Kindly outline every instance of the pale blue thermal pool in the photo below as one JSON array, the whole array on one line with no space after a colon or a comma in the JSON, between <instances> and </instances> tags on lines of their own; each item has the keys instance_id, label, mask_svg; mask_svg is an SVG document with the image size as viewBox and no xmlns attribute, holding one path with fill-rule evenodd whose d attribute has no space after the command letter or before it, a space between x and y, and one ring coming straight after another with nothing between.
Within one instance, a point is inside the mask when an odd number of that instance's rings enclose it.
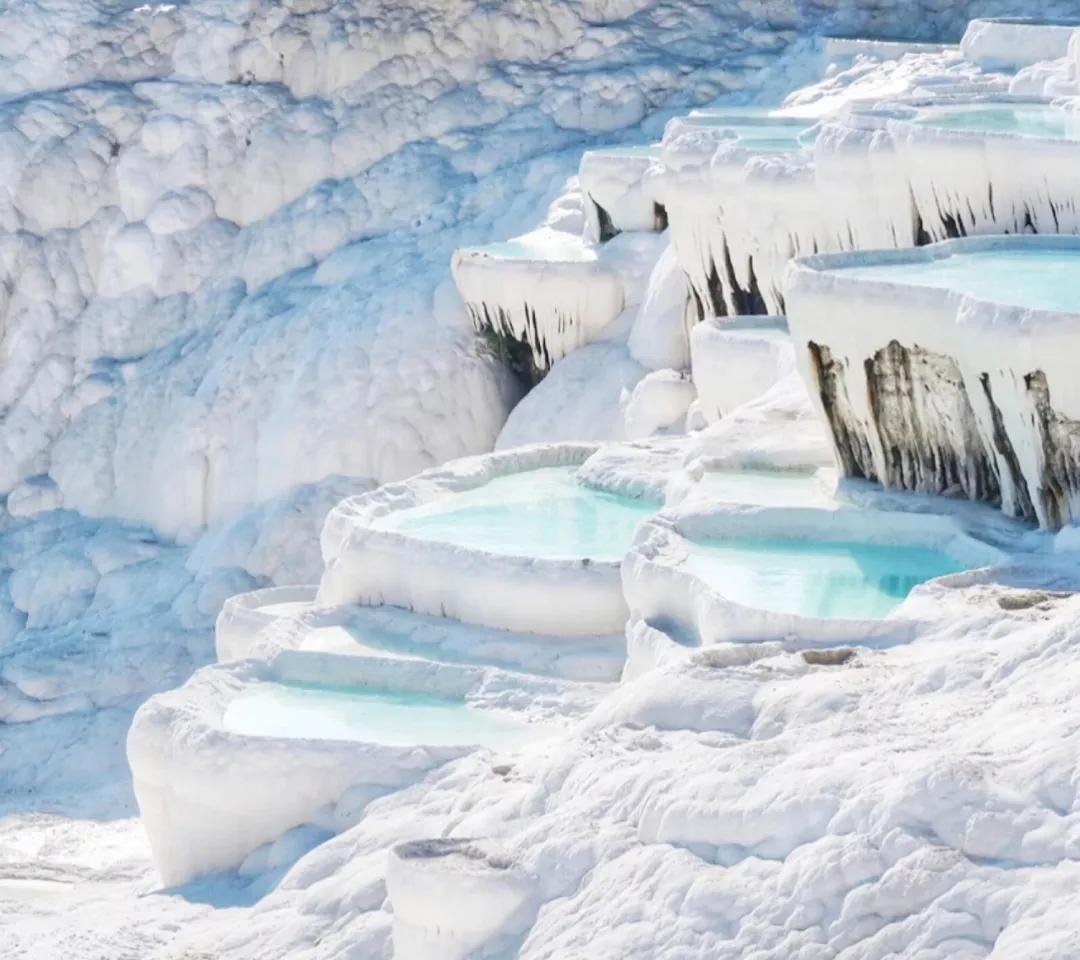
<instances>
[{"instance_id":1,"label":"pale blue thermal pool","mask_svg":"<svg viewBox=\"0 0 1080 960\"><path fill-rule=\"evenodd\" d=\"M1080 312L1080 248L1050 247L1021 249L1007 247L958 253L936 260L886 263L840 268L835 272L867 280L952 290L988 301L1027 308L1075 312Z\"/></svg>"},{"instance_id":2,"label":"pale blue thermal pool","mask_svg":"<svg viewBox=\"0 0 1080 960\"><path fill-rule=\"evenodd\" d=\"M985 103L931 107L921 110L915 120L915 124L947 130L980 133L1001 133L1057 140L1080 140L1080 114L1042 103Z\"/></svg>"},{"instance_id":3,"label":"pale blue thermal pool","mask_svg":"<svg viewBox=\"0 0 1080 960\"><path fill-rule=\"evenodd\" d=\"M470 707L462 701L420 695L283 683L265 682L244 691L227 706L222 723L228 732L251 736L358 741L393 746L483 746L506 749L536 737L537 731L529 725Z\"/></svg>"},{"instance_id":4,"label":"pale blue thermal pool","mask_svg":"<svg viewBox=\"0 0 1080 960\"><path fill-rule=\"evenodd\" d=\"M963 569L943 552L925 548L861 543L841 543L750 539L692 542L687 567L726 598L743 605L773 612L819 618L856 619L880 619L891 613L917 584Z\"/></svg>"},{"instance_id":5,"label":"pale blue thermal pool","mask_svg":"<svg viewBox=\"0 0 1080 960\"><path fill-rule=\"evenodd\" d=\"M372 525L377 529L397 532L420 540L440 542L499 554L563 560L587 558L608 561L621 561L628 549L639 524L659 509L659 503L612 494L584 486L575 479L576 467L552 467L501 476L481 486L381 517Z\"/></svg>"}]
</instances>

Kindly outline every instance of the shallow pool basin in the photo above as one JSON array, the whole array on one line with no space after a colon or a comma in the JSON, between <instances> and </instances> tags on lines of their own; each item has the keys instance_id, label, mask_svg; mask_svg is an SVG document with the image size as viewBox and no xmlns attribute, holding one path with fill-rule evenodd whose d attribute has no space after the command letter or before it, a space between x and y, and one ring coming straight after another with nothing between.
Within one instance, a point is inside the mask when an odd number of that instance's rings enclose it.
<instances>
[{"instance_id":1,"label":"shallow pool basin","mask_svg":"<svg viewBox=\"0 0 1080 960\"><path fill-rule=\"evenodd\" d=\"M278 621L291 619L302 615L313 606L317 592L317 585L271 587L232 596L225 601L215 623L215 648L218 661L242 659L252 655L258 637L270 626Z\"/></svg>"},{"instance_id":2,"label":"shallow pool basin","mask_svg":"<svg viewBox=\"0 0 1080 960\"><path fill-rule=\"evenodd\" d=\"M827 644L888 645L910 639L919 624L934 614L935 606L910 595L918 585L977 568L993 566L1006 561L1003 552L966 534L955 517L923 513L855 508L835 503L829 510L811 506L764 506L752 511L734 504L703 505L688 499L684 504L645 523L622 567L624 587L631 612L629 637L638 632L640 623L664 632L686 647L719 643L780 642L798 646Z\"/></svg>"},{"instance_id":3,"label":"shallow pool basin","mask_svg":"<svg viewBox=\"0 0 1080 960\"><path fill-rule=\"evenodd\" d=\"M624 282L619 274L581 234L543 227L519 237L482 246L458 248L451 259L452 276L476 330L499 343L508 340L504 348L524 352L517 361L525 364L524 355L531 356L532 376L549 368L555 361L596 338L621 312L625 304Z\"/></svg>"},{"instance_id":4,"label":"shallow pool basin","mask_svg":"<svg viewBox=\"0 0 1080 960\"><path fill-rule=\"evenodd\" d=\"M419 613L505 631L559 637L594 637L622 634L627 609L619 586L619 566L638 524L659 508L659 503L630 499L587 487L575 481L575 470L598 449L595 444L555 444L526 447L460 461L340 504L328 515L321 540L326 567L317 598L325 606L389 604Z\"/></svg>"},{"instance_id":5,"label":"shallow pool basin","mask_svg":"<svg viewBox=\"0 0 1080 960\"><path fill-rule=\"evenodd\" d=\"M137 711L127 739L127 754L140 813L162 881L172 886L209 873L236 870L255 851L299 826L314 826L330 834L357 823L369 801L417 782L435 767L479 749L520 749L555 733L594 707L598 691L588 686L520 675L504 675L496 669L412 660L393 661L335 657L306 652L284 652L271 659L213 665L199 670L180 688L154 696ZM558 717L549 707L552 696L559 705Z\"/></svg>"},{"instance_id":6,"label":"shallow pool basin","mask_svg":"<svg viewBox=\"0 0 1080 960\"><path fill-rule=\"evenodd\" d=\"M665 131L664 139L665 145L683 134L699 131L708 131L719 140L731 139L743 148L762 151L777 150L781 151L800 149L808 145L817 121L800 118L778 118L728 115L724 114L694 114L670 121Z\"/></svg>"}]
</instances>

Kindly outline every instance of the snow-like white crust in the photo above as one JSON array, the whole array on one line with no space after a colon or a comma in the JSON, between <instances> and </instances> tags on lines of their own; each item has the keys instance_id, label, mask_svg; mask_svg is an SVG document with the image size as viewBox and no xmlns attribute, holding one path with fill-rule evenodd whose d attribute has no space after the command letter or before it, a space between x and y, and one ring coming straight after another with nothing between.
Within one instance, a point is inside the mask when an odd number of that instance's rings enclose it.
<instances>
[{"instance_id":1,"label":"snow-like white crust","mask_svg":"<svg viewBox=\"0 0 1080 960\"><path fill-rule=\"evenodd\" d=\"M796 368L785 318L772 316L713 318L699 323L692 329L690 341L692 376L704 417L710 425L735 408L762 395Z\"/></svg>"},{"instance_id":2,"label":"snow-like white crust","mask_svg":"<svg viewBox=\"0 0 1080 960\"><path fill-rule=\"evenodd\" d=\"M538 880L514 862L498 844L491 841L432 839L405 843L393 848L388 859L386 880L387 894L394 913L393 943L395 960L469 960L481 946L490 948L496 939L518 936L532 924L541 901Z\"/></svg>"},{"instance_id":3,"label":"snow-like white crust","mask_svg":"<svg viewBox=\"0 0 1080 960\"><path fill-rule=\"evenodd\" d=\"M970 21L961 41L960 49L964 57L984 69L1013 71L1043 61L1058 60L1067 54L1070 40L1080 26L1080 19L1041 20L1035 17L976 18Z\"/></svg>"},{"instance_id":4,"label":"snow-like white crust","mask_svg":"<svg viewBox=\"0 0 1080 960\"><path fill-rule=\"evenodd\" d=\"M663 645L656 647L657 639L635 623L654 624L683 644L698 646L732 642L743 643L784 642L796 647L844 643L887 644L910 639L917 621L905 616L906 604L883 620L817 618L747 607L724 596L722 585L711 585L686 567L690 546L688 541L750 538L852 542L926 547L939 550L966 567L984 567L1007 562L1004 553L967 535L953 518L947 516L846 509L748 507L734 504L709 507L690 506L661 514L643 524L622 567L624 589L631 612L630 675L642 672L642 656L654 666L664 662Z\"/></svg>"},{"instance_id":5,"label":"snow-like white crust","mask_svg":"<svg viewBox=\"0 0 1080 960\"><path fill-rule=\"evenodd\" d=\"M134 789L159 874L166 885L181 884L195 877L238 867L249 853L297 826L314 822L340 830L335 807L351 788L374 795L415 782L434 766L470 751L468 747L395 747L375 743L240 735L224 729L223 718L230 701L261 682L288 680L334 684L376 685L392 677L396 688L462 697L477 679L460 668L418 661L406 667L395 663L393 675L376 661L282 657L271 663L252 661L203 668L182 688L152 697L136 714L126 743Z\"/></svg>"},{"instance_id":6,"label":"snow-like white crust","mask_svg":"<svg viewBox=\"0 0 1080 960\"><path fill-rule=\"evenodd\" d=\"M789 324L797 360L821 416L828 418L810 344L827 347L842 367L849 418L868 447L878 477L888 476L883 445L874 424L864 363L892 341L949 358L958 368L975 423L953 423L942 437L953 437L956 430L975 429L995 467L1003 510L1010 515L1025 515L1022 481L1039 525L1053 528L1080 516L1080 494L1065 477L1051 475L1051 460L1057 452L1069 459L1067 451L1049 450L1036 406L1037 398L1026 378L1038 372L1045 376L1053 413L1070 420L1080 419L1080 395L1073 365L1080 346L1080 320L1073 314L996 304L951 290L869 280L846 274L840 268L858 265L921 262L965 252L995 249L1066 249L1080 254L1080 238L1030 237L980 237L954 240L906 251L882 251L816 256L793 262L788 275ZM1060 490L1053 504L1048 499L1050 486ZM833 435L843 462L843 443Z\"/></svg>"},{"instance_id":7,"label":"snow-like white crust","mask_svg":"<svg viewBox=\"0 0 1080 960\"><path fill-rule=\"evenodd\" d=\"M543 467L581 464L598 449L594 444L562 444L525 447L485 456L468 458L342 503L328 515L323 531L322 546L326 569L317 595L320 605L388 604L436 616L443 616L497 629L572 637L619 633L627 613L619 582L618 563L585 559L568 561L500 555L440 543L420 541L398 532L372 529L372 521L392 511L401 510L483 484L496 477Z\"/></svg>"}]
</instances>

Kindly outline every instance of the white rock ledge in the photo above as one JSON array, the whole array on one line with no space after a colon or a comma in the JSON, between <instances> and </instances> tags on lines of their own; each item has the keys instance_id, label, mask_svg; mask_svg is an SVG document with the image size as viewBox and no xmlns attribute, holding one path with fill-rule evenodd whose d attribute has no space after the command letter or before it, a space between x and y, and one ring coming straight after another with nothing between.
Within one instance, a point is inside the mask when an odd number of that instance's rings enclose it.
<instances>
[{"instance_id":1,"label":"white rock ledge","mask_svg":"<svg viewBox=\"0 0 1080 960\"><path fill-rule=\"evenodd\" d=\"M548 371L554 362L595 339L600 332L619 315L625 304L625 291L617 272L604 264L594 249L580 237L545 227L524 236L482 247L458 249L450 262L454 281L478 332L500 339L512 341L529 350L536 371Z\"/></svg>"},{"instance_id":2,"label":"white rock ledge","mask_svg":"<svg viewBox=\"0 0 1080 960\"><path fill-rule=\"evenodd\" d=\"M1080 266L1080 238L1027 236L968 238L906 251L881 251L808 257L790 265L787 281L790 330L800 368L824 422L828 425L844 475L876 480L888 487L931 493L959 492L971 499L999 503L1005 512L1055 529L1080 517L1080 386L1075 375L1075 359L1080 353L1080 318L1076 314L991 303L954 290L869 279L845 273L845 267L926 262L960 253L1001 249L1074 251ZM897 374L905 365L915 372Z\"/></svg>"},{"instance_id":3,"label":"white rock ledge","mask_svg":"<svg viewBox=\"0 0 1080 960\"><path fill-rule=\"evenodd\" d=\"M317 598L320 605L388 605L501 630L566 637L596 636L622 632L628 612L621 593L618 562L585 559L559 560L497 554L443 543L424 541L396 532L371 528L378 517L477 487L497 477L545 467L580 465L599 448L590 444L545 444L465 459L341 503L328 515L321 538L326 568Z\"/></svg>"},{"instance_id":4,"label":"white rock ledge","mask_svg":"<svg viewBox=\"0 0 1080 960\"><path fill-rule=\"evenodd\" d=\"M622 567L624 590L631 610L628 676L642 672L642 657L653 667L663 662L663 645L658 643L661 633L689 647L729 643L797 642L804 646L845 644L887 645L908 640L920 621L905 614L910 598L884 619L823 618L762 610L726 598L721 585L710 584L688 568L691 540L756 539L805 540L924 547L941 551L961 565L975 569L1007 563L1007 554L966 534L956 520L948 516L853 509L781 508L726 505L710 508L678 510L656 516L642 526Z\"/></svg>"}]
</instances>

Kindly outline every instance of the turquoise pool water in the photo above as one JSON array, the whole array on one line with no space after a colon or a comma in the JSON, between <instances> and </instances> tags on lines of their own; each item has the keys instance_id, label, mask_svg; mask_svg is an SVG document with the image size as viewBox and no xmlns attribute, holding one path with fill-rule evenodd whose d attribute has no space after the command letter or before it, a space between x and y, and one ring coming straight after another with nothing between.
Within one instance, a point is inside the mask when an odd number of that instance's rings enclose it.
<instances>
[{"instance_id":1,"label":"turquoise pool water","mask_svg":"<svg viewBox=\"0 0 1080 960\"><path fill-rule=\"evenodd\" d=\"M587 488L576 481L574 466L537 469L497 478L477 488L379 518L374 525L376 529L390 530L423 540L447 543L500 554L552 559L589 559L620 562L629 547L638 524L660 508L656 503L619 496Z\"/></svg>"},{"instance_id":2,"label":"turquoise pool water","mask_svg":"<svg viewBox=\"0 0 1080 960\"><path fill-rule=\"evenodd\" d=\"M687 567L731 601L764 610L819 618L878 619L888 615L919 583L963 569L955 561L939 551L924 548L851 543L762 540L712 540L693 543Z\"/></svg>"},{"instance_id":3,"label":"turquoise pool water","mask_svg":"<svg viewBox=\"0 0 1080 960\"><path fill-rule=\"evenodd\" d=\"M1080 140L1080 114L1044 104L990 104L932 107L921 110L915 122L920 125L942 129L969 132L1004 133L1056 140Z\"/></svg>"},{"instance_id":4,"label":"turquoise pool water","mask_svg":"<svg viewBox=\"0 0 1080 960\"><path fill-rule=\"evenodd\" d=\"M1080 249L1050 248L1003 248L955 254L932 261L890 263L843 268L836 272L871 280L953 290L989 301L1028 308L1080 312Z\"/></svg>"},{"instance_id":5,"label":"turquoise pool water","mask_svg":"<svg viewBox=\"0 0 1080 960\"><path fill-rule=\"evenodd\" d=\"M421 695L320 687L305 685L267 682L245 691L227 706L223 723L227 731L248 736L258 736L359 741L394 746L468 746L510 747L532 738L536 731L524 724L468 707L464 702Z\"/></svg>"}]
</instances>

